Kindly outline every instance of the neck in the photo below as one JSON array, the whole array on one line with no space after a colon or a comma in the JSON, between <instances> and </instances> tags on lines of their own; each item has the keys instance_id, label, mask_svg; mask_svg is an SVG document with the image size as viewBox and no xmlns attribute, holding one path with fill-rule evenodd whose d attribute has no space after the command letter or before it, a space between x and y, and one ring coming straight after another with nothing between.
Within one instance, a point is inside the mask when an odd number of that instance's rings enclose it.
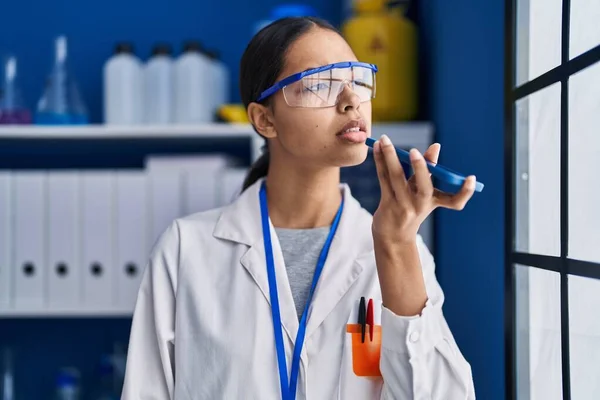
<instances>
[{"instance_id":1,"label":"neck","mask_svg":"<svg viewBox=\"0 0 600 400\"><path fill-rule=\"evenodd\" d=\"M340 169L336 167L322 169L296 168L290 168L289 164L281 163L281 165L271 165L266 179L269 216L274 226L280 228L305 229L330 226L341 204L342 196L339 186L340 180Z\"/></svg>"}]
</instances>

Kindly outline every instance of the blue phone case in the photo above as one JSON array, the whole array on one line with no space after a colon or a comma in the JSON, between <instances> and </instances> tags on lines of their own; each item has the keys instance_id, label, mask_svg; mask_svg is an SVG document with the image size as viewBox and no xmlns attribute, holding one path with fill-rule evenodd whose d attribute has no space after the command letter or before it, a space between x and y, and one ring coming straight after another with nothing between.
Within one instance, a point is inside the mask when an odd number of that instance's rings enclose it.
<instances>
[{"instance_id":1,"label":"blue phone case","mask_svg":"<svg viewBox=\"0 0 600 400\"><path fill-rule=\"evenodd\" d=\"M458 186L462 186L466 180L466 176L451 170L438 164L434 164L426 160L428 169L433 176L447 183ZM411 165L409 152L395 147L396 151L401 162L406 164ZM366 145L372 148L377 140L372 138L366 138ZM475 189L476 192L480 192L484 189L484 184L480 182L476 182Z\"/></svg>"}]
</instances>

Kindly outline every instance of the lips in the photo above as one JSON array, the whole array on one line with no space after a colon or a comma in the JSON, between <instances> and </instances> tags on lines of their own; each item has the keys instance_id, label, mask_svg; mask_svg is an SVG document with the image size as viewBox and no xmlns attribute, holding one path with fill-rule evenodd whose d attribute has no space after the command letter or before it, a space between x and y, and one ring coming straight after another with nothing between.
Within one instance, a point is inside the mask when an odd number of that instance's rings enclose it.
<instances>
[{"instance_id":1,"label":"lips","mask_svg":"<svg viewBox=\"0 0 600 400\"><path fill-rule=\"evenodd\" d=\"M366 124L364 120L363 119L360 119L356 120L352 120L345 124L342 128L338 133L338 135L344 134L345 133L349 131L361 131L366 132Z\"/></svg>"},{"instance_id":2,"label":"lips","mask_svg":"<svg viewBox=\"0 0 600 400\"><path fill-rule=\"evenodd\" d=\"M350 121L344 125L342 129L335 135L341 138L353 143L362 143L366 140L367 136L366 129L366 123L361 119Z\"/></svg>"}]
</instances>

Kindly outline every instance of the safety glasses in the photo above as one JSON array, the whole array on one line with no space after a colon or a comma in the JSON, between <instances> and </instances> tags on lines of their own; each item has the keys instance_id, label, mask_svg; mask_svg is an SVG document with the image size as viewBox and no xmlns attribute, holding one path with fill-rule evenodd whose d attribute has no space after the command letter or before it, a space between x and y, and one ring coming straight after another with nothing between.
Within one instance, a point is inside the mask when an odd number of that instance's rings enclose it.
<instances>
[{"instance_id":1,"label":"safety glasses","mask_svg":"<svg viewBox=\"0 0 600 400\"><path fill-rule=\"evenodd\" d=\"M347 86L359 97L361 102L366 102L375 97L375 75L378 69L375 65L361 62L339 62L304 71L290 76L283 79L261 93L256 101L261 102L281 89L286 103L291 107L321 108L334 106L338 103L340 95Z\"/></svg>"}]
</instances>

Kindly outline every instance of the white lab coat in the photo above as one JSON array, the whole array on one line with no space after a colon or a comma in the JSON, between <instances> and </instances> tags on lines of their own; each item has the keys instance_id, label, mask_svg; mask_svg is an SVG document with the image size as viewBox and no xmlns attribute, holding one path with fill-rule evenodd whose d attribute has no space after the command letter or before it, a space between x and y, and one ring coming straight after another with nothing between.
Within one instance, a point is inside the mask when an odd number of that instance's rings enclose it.
<instances>
[{"instance_id":1,"label":"white lab coat","mask_svg":"<svg viewBox=\"0 0 600 400\"><path fill-rule=\"evenodd\" d=\"M179 400L223 399L275 400L281 397L259 206L260 181L247 189L234 203L223 208L196 214L174 221L158 241L151 254L139 292L132 324L125 380L122 396L124 400L174 399ZM310 308L298 379L297 398L313 400L409 399L472 400L475 396L470 366L458 348L442 313L443 293L434 274L434 260L419 236L418 243L429 301L420 316L401 318L382 306L371 232L372 216L352 197L348 186L341 185L346 201L340 222ZM346 333L346 324L356 322L360 296L375 299L375 321L382 328L380 364L382 378L359 377L353 373L351 333ZM272 239L288 373L290 369L294 343L299 324L279 242L271 224Z\"/></svg>"}]
</instances>

